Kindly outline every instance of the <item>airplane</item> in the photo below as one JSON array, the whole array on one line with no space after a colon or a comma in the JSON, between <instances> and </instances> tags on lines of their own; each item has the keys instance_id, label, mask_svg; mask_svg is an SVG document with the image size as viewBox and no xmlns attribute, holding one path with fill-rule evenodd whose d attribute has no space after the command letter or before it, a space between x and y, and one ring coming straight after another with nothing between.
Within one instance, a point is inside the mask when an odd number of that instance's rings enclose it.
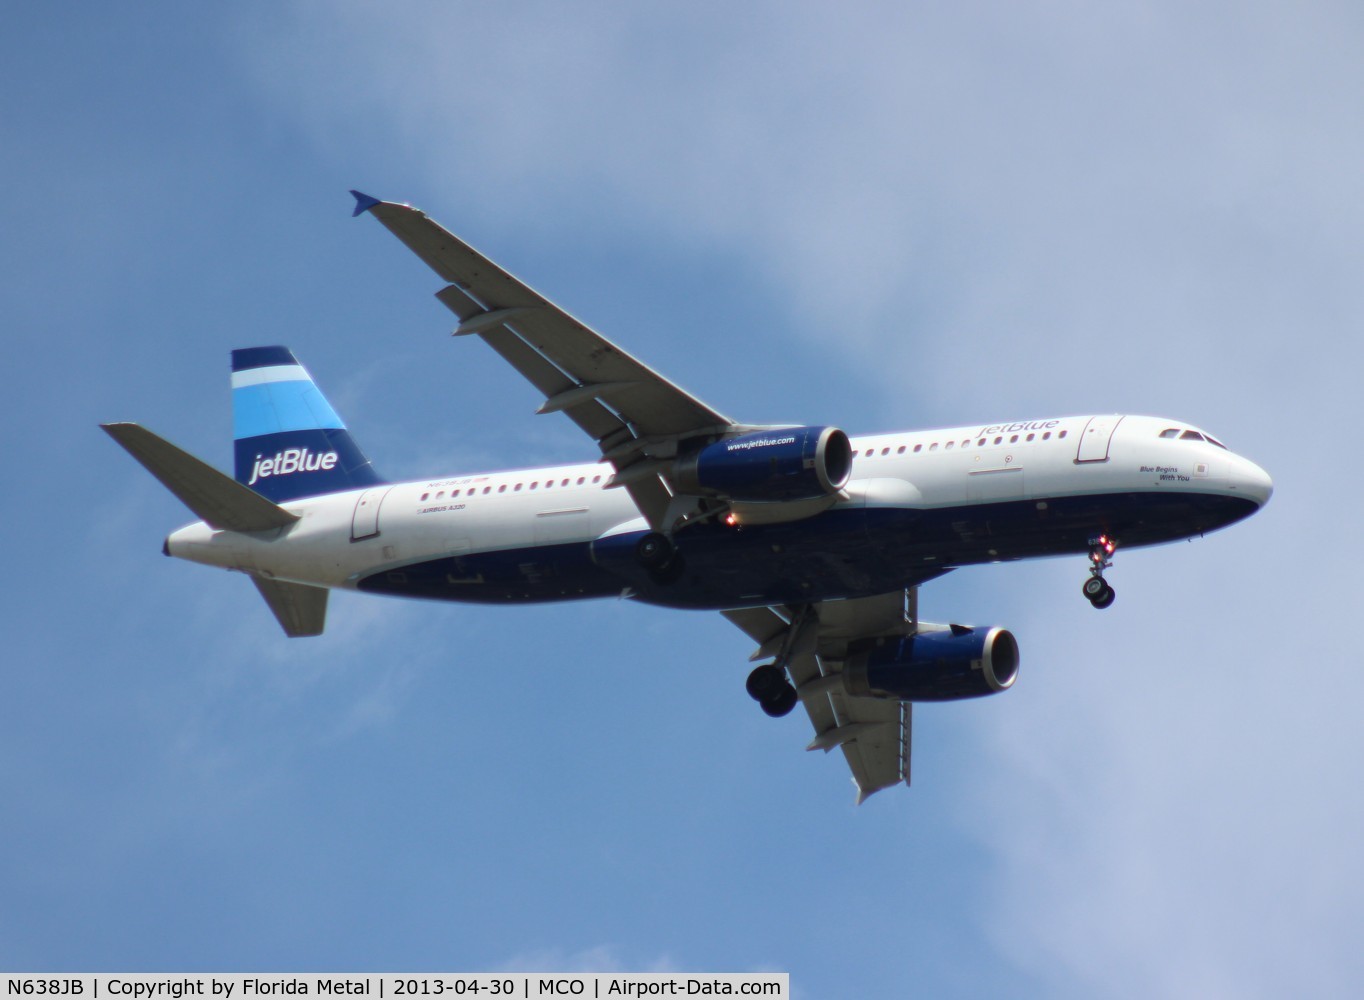
<instances>
[{"instance_id":1,"label":"airplane","mask_svg":"<svg viewBox=\"0 0 1364 1000\"><path fill-rule=\"evenodd\" d=\"M231 478L134 422L100 425L200 519L166 537L164 554L247 574L289 637L322 634L330 589L474 603L516 604L618 596L655 605L718 611L757 643L745 688L766 714L778 718L803 705L815 731L807 750L842 750L861 801L878 790L911 782L912 704L979 697L1011 689L1019 674L1019 644L1007 629L919 621L917 588L959 567L1050 556L1084 556L1083 596L1101 610L1117 596L1107 577L1116 550L1194 538L1241 521L1267 504L1274 487L1265 471L1188 421L1113 414L1036 419L853 437L836 426L744 425L697 399L556 306L416 209L354 192L354 216L374 216L446 283L435 296L458 317L454 336L481 338L544 395L540 414L563 413L591 437L601 453L595 462L454 475L397 484L380 476L294 354L282 345L232 351L235 470Z\"/></svg>"}]
</instances>

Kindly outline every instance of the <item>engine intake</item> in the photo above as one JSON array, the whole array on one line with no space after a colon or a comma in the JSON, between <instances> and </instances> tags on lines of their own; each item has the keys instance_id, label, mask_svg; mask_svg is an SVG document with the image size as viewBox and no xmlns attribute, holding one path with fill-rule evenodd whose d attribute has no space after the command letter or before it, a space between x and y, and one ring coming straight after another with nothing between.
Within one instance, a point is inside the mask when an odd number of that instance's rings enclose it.
<instances>
[{"instance_id":1,"label":"engine intake","mask_svg":"<svg viewBox=\"0 0 1364 1000\"><path fill-rule=\"evenodd\" d=\"M1018 646L1013 634L995 626L987 631L954 626L949 630L924 632L891 641L871 651L850 657L844 667L844 686L849 694L867 697L894 698L903 701L951 701L988 695L1010 688L1016 680L1020 657Z\"/></svg>"},{"instance_id":2,"label":"engine intake","mask_svg":"<svg viewBox=\"0 0 1364 1000\"><path fill-rule=\"evenodd\" d=\"M707 493L738 501L765 502L802 500L829 496L846 486L852 470L852 448L846 433L835 427L792 427L751 433L717 441L679 462L675 473L678 486L685 492Z\"/></svg>"}]
</instances>

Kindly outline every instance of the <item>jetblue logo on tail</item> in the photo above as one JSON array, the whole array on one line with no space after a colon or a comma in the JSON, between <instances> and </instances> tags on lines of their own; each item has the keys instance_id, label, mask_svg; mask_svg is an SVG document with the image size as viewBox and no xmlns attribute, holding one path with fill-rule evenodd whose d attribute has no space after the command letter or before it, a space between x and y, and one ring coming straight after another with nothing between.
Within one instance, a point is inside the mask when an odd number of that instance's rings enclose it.
<instances>
[{"instance_id":1,"label":"jetblue logo on tail","mask_svg":"<svg viewBox=\"0 0 1364 1000\"><path fill-rule=\"evenodd\" d=\"M334 468L338 460L338 454L334 451L319 455L306 448L289 448L269 458L257 454L247 485L254 485L261 479L273 476L287 475L300 472L329 471Z\"/></svg>"},{"instance_id":2,"label":"jetblue logo on tail","mask_svg":"<svg viewBox=\"0 0 1364 1000\"><path fill-rule=\"evenodd\" d=\"M237 349L233 352L232 391L234 419L234 468L236 480L276 503L376 485L380 479L352 439L343 422L291 351L282 346Z\"/></svg>"}]
</instances>

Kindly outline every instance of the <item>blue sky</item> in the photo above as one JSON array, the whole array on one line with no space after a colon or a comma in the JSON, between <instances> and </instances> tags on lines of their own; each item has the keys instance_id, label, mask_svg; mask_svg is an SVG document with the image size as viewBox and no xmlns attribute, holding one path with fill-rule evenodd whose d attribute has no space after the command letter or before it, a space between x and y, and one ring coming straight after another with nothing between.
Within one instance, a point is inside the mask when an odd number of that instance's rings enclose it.
<instances>
[{"instance_id":1,"label":"blue sky","mask_svg":"<svg viewBox=\"0 0 1364 1000\"><path fill-rule=\"evenodd\" d=\"M5 497L10 524L0 680L0 967L11 969L788 969L796 996L1358 996L1364 885L1358 598L1353 531L1364 264L1362 17L1350 4L898 5L491 5L395 4L142 4L136 12L62 3L9 11L0 38L1 302L10 350ZM719 618L608 602L521 609L462 608L337 595L326 637L287 642L244 579L162 559L159 542L186 512L96 429L98 421L136 419L222 467L229 465L228 351L285 342L308 364L382 473L394 478L592 457L589 444L481 344L450 340L436 279L371 219L351 220L349 187L417 205L639 357L736 419L839 424L853 433L1103 411L1168 414L1206 427L1275 475L1274 503L1251 522L1194 543L1118 554L1115 608L1098 615L1079 597L1082 559L965 570L924 589L924 615L1011 626L1024 649L1020 682L1003 697L916 712L916 786L855 806L841 758L803 753L807 721L762 718L741 690L750 643Z\"/></svg>"}]
</instances>

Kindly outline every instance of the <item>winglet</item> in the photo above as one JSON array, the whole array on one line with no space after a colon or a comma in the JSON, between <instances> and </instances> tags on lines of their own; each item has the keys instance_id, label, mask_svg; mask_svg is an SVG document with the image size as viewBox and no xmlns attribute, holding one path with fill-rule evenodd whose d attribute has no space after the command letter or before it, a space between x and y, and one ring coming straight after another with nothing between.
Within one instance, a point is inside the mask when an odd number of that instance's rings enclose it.
<instances>
[{"instance_id":1,"label":"winglet","mask_svg":"<svg viewBox=\"0 0 1364 1000\"><path fill-rule=\"evenodd\" d=\"M377 205L381 204L380 200L374 198L356 190L353 189L349 191L356 198L356 204L353 211L353 217L357 217Z\"/></svg>"}]
</instances>

